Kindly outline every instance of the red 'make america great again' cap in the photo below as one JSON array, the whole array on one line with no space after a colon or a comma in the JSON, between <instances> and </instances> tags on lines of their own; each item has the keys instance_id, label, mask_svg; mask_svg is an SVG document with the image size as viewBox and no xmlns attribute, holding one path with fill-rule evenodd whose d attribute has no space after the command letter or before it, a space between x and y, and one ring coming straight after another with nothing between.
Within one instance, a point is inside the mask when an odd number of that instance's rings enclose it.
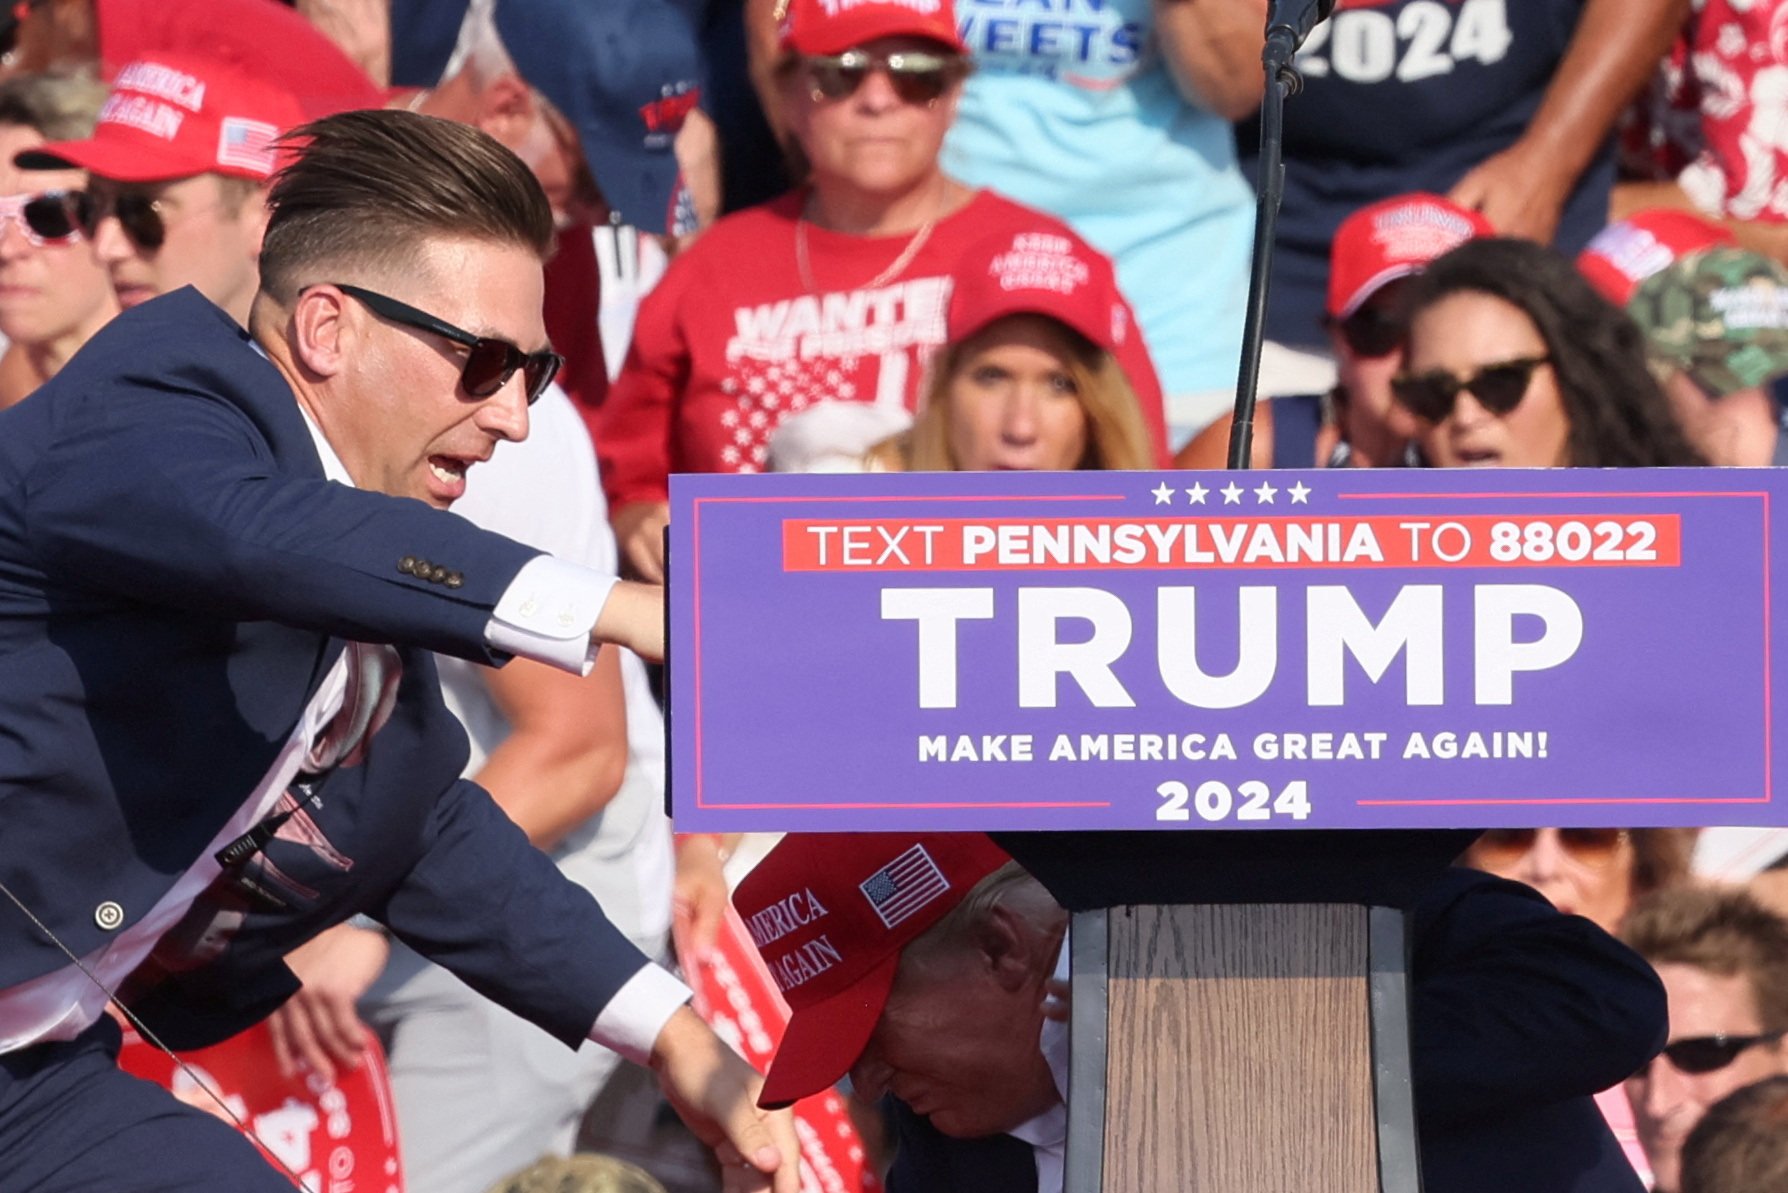
<instances>
[{"instance_id":1,"label":"red 'make america great again' cap","mask_svg":"<svg viewBox=\"0 0 1788 1193\"><path fill-rule=\"evenodd\" d=\"M1393 281L1416 274L1428 264L1469 239L1494 235L1494 228L1482 213L1463 207L1439 195L1415 192L1391 197L1353 212L1338 228L1331 246L1328 315L1337 321L1350 317L1376 292Z\"/></svg>"},{"instance_id":2,"label":"red 'make america great again' cap","mask_svg":"<svg viewBox=\"0 0 1788 1193\"><path fill-rule=\"evenodd\" d=\"M989 837L978 833L908 834L790 833L744 878L732 899L793 1014L772 1062L758 1104L777 1109L836 1083L862 1053L889 996L902 949L953 909L978 882L1012 860Z\"/></svg>"},{"instance_id":3,"label":"red 'make america great again' cap","mask_svg":"<svg viewBox=\"0 0 1788 1193\"><path fill-rule=\"evenodd\" d=\"M136 60L119 71L92 136L84 140L48 143L18 154L15 161L23 170L83 168L102 178L125 183L153 183L212 173L263 181L271 176L281 161L276 139L305 120L297 100L283 88L203 57L170 53Z\"/></svg>"},{"instance_id":4,"label":"red 'make america great again' cap","mask_svg":"<svg viewBox=\"0 0 1788 1193\"><path fill-rule=\"evenodd\" d=\"M946 336L951 343L959 343L1001 318L1015 314L1040 314L1059 320L1114 356L1120 352L1129 334L1129 311L1118 290L1114 270L1109 260L1078 239L1051 228L996 235L972 246L959 257L946 322Z\"/></svg>"}]
</instances>

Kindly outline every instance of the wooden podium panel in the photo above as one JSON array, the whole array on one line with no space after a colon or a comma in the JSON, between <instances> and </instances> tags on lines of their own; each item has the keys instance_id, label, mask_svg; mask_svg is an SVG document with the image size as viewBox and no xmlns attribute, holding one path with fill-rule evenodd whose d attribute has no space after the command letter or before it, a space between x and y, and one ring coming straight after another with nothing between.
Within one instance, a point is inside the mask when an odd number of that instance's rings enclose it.
<instances>
[{"instance_id":1,"label":"wooden podium panel","mask_svg":"<svg viewBox=\"0 0 1788 1193\"><path fill-rule=\"evenodd\" d=\"M1413 1124L1408 1122L1406 1010L1403 1001L1400 917L1345 904L1133 905L1077 915L1074 927L1074 1041L1067 1193L1389 1193L1415 1189Z\"/></svg>"}]
</instances>

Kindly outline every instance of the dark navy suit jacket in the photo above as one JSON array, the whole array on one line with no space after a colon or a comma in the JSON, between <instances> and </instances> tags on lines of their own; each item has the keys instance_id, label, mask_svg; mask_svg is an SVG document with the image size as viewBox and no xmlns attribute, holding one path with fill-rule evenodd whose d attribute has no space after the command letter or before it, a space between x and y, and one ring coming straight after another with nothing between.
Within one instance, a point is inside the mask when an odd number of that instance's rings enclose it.
<instances>
[{"instance_id":1,"label":"dark navy suit jacket","mask_svg":"<svg viewBox=\"0 0 1788 1193\"><path fill-rule=\"evenodd\" d=\"M229 318L189 289L133 309L103 330L42 391L0 415L0 878L76 955L87 955L146 914L256 788L346 641L398 644L403 676L394 712L360 763L329 774L319 799L250 865L280 893L280 905L262 905L221 889L194 910L220 924L230 980L208 982L195 970L144 996L162 1007L187 1043L226 1034L268 1011L296 987L279 956L300 941L360 910L386 921L403 940L568 1042L582 1038L613 993L645 963L582 890L564 880L479 788L458 778L467 756L463 734L441 703L428 650L497 663L482 638L496 600L535 551L421 503L328 483L290 387ZM8 900L0 899L0 990L65 966L67 957ZM432 561L464 578L453 588L397 567L407 557Z\"/></svg>"},{"instance_id":2,"label":"dark navy suit jacket","mask_svg":"<svg viewBox=\"0 0 1788 1193\"><path fill-rule=\"evenodd\" d=\"M1473 871L1454 868L1427 890L1411 911L1412 1063L1424 1188L1431 1193L1640 1193L1644 1189L1591 1099L1593 1094L1622 1080L1656 1054L1664 1043L1667 1017L1663 988L1647 963L1586 919L1559 914L1532 889ZM1038 1177L1030 1146L1011 1136L955 1141L894 1101L897 1153L888 1183L890 1193L1035 1193Z\"/></svg>"}]
</instances>

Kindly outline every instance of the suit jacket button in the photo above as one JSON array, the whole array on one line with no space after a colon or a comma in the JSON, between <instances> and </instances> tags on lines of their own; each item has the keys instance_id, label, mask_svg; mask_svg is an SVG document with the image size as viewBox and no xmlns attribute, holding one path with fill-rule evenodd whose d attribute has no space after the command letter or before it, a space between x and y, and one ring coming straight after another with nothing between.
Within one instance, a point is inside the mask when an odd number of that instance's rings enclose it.
<instances>
[{"instance_id":1,"label":"suit jacket button","mask_svg":"<svg viewBox=\"0 0 1788 1193\"><path fill-rule=\"evenodd\" d=\"M400 573L411 574L415 574L418 562L416 558L412 556L405 556L400 559L397 566Z\"/></svg>"},{"instance_id":2,"label":"suit jacket button","mask_svg":"<svg viewBox=\"0 0 1788 1193\"><path fill-rule=\"evenodd\" d=\"M449 573L448 569L439 565L435 565L431 568L429 579L433 582L439 584L444 583Z\"/></svg>"},{"instance_id":3,"label":"suit jacket button","mask_svg":"<svg viewBox=\"0 0 1788 1193\"><path fill-rule=\"evenodd\" d=\"M124 910L118 902L108 900L98 905L94 912L94 922L101 929L109 932L118 929L124 922Z\"/></svg>"},{"instance_id":4,"label":"suit jacket button","mask_svg":"<svg viewBox=\"0 0 1788 1193\"><path fill-rule=\"evenodd\" d=\"M446 587L450 589L458 589L463 585L464 581L463 575L456 571L449 571L443 581Z\"/></svg>"}]
</instances>

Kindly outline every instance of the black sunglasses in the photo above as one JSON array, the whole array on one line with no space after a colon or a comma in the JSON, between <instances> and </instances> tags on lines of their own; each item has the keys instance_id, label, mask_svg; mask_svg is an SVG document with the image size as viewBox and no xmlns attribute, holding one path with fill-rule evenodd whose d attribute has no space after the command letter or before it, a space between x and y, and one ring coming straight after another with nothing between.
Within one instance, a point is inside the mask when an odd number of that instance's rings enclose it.
<instances>
[{"instance_id":1,"label":"black sunglasses","mask_svg":"<svg viewBox=\"0 0 1788 1193\"><path fill-rule=\"evenodd\" d=\"M960 60L955 56L916 51L904 51L885 54L872 54L860 49L853 49L837 55L813 56L804 59L804 66L817 94L827 100L836 101L854 94L874 69L885 71L897 96L907 104L929 103L939 99L960 74Z\"/></svg>"},{"instance_id":2,"label":"black sunglasses","mask_svg":"<svg viewBox=\"0 0 1788 1193\"><path fill-rule=\"evenodd\" d=\"M355 285L336 283L338 289L360 301L379 316L401 324L436 334L469 349L461 373L461 384L468 395L477 398L489 397L499 391L518 369L522 370L528 404L534 404L565 362L564 358L550 349L528 354L508 341L492 337L477 336L405 303Z\"/></svg>"},{"instance_id":3,"label":"black sunglasses","mask_svg":"<svg viewBox=\"0 0 1788 1193\"><path fill-rule=\"evenodd\" d=\"M86 192L78 190L51 190L32 194L0 197L0 224L6 219L15 218L21 221L28 241L35 247L68 244L83 233L87 223L86 214L92 205Z\"/></svg>"},{"instance_id":4,"label":"black sunglasses","mask_svg":"<svg viewBox=\"0 0 1788 1193\"><path fill-rule=\"evenodd\" d=\"M1762 1034L1739 1036L1716 1035L1683 1039L1667 1044L1661 1052L1679 1072L1690 1075L1701 1075L1724 1069L1746 1050L1763 1043L1776 1042L1788 1032L1776 1031Z\"/></svg>"},{"instance_id":5,"label":"black sunglasses","mask_svg":"<svg viewBox=\"0 0 1788 1193\"><path fill-rule=\"evenodd\" d=\"M1437 424L1450 416L1460 391L1468 391L1485 410L1498 417L1506 415L1519 405L1527 391L1534 373L1539 367L1551 363L1548 356L1536 356L1499 362L1482 367L1469 377L1461 377L1444 370L1435 370L1419 374L1401 374L1391 380L1393 395L1399 403L1420 419Z\"/></svg>"},{"instance_id":6,"label":"black sunglasses","mask_svg":"<svg viewBox=\"0 0 1788 1193\"><path fill-rule=\"evenodd\" d=\"M1381 307L1366 306L1341 320L1326 319L1327 325L1338 331L1351 352L1357 356L1375 359L1385 357L1398 350L1404 342L1407 326L1404 320L1391 311Z\"/></svg>"},{"instance_id":7,"label":"black sunglasses","mask_svg":"<svg viewBox=\"0 0 1788 1193\"><path fill-rule=\"evenodd\" d=\"M166 227L161 214L161 200L150 191L92 183L90 187L90 201L82 215L82 229L91 240L96 234L98 226L108 215L117 218L123 231L140 250L152 252L162 247L166 237Z\"/></svg>"}]
</instances>

